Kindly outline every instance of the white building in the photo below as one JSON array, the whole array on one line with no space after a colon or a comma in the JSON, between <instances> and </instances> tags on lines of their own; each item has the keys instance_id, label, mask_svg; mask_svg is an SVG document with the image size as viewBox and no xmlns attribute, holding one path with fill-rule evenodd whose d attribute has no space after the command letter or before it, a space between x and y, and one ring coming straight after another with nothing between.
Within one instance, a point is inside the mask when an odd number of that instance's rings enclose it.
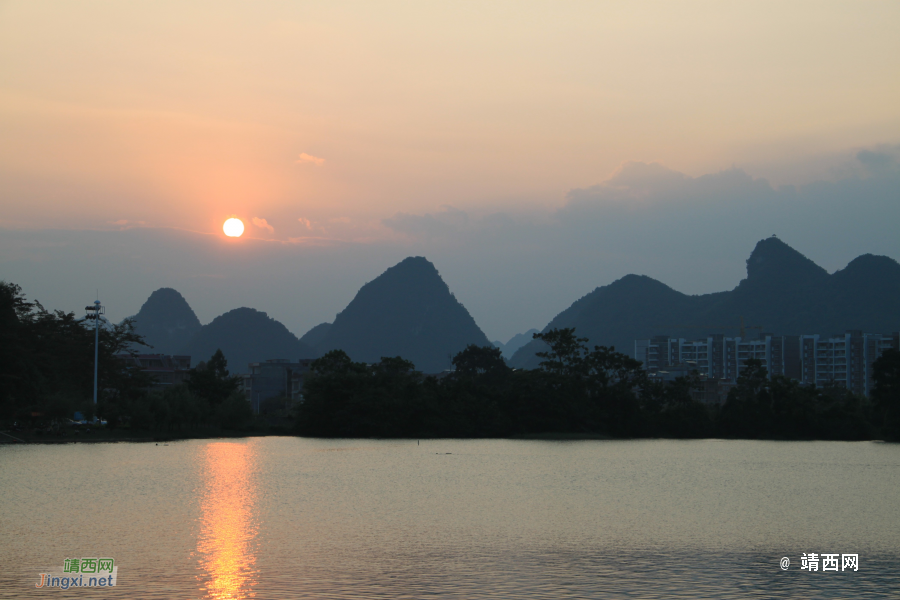
<instances>
[{"instance_id":1,"label":"white building","mask_svg":"<svg viewBox=\"0 0 900 600\"><path fill-rule=\"evenodd\" d=\"M833 385L844 387L859 395L869 395L874 386L873 364L887 348L900 348L900 334L866 334L852 329L841 336L824 337L819 335L779 336L764 334L754 340L717 334L698 340L689 340L664 336L635 341L635 359L642 361L649 372L660 372L676 368L695 370L707 378L735 382L748 359L758 359L766 369L770 377L781 375L809 384L820 386Z\"/></svg>"}]
</instances>

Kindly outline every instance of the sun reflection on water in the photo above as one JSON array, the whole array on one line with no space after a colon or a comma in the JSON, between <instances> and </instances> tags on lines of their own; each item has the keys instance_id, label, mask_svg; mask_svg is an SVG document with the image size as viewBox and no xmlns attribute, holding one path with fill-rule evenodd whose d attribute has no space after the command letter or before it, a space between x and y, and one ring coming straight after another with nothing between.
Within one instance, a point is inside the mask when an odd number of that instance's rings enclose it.
<instances>
[{"instance_id":1,"label":"sun reflection on water","mask_svg":"<svg viewBox=\"0 0 900 600\"><path fill-rule=\"evenodd\" d=\"M255 512L256 492L252 473L256 450L252 444L217 442L205 446L204 469L205 488L201 502L201 531L198 540L198 551L201 566L204 572L203 583L207 598L235 600L254 597L253 587L257 584L256 551L258 528Z\"/></svg>"}]
</instances>

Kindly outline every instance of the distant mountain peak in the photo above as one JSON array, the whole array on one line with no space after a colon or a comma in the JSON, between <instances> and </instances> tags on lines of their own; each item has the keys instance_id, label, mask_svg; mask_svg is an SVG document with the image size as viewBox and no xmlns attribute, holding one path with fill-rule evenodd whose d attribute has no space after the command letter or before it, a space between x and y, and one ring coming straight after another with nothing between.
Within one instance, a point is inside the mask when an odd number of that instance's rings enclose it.
<instances>
[{"instance_id":1,"label":"distant mountain peak","mask_svg":"<svg viewBox=\"0 0 900 600\"><path fill-rule=\"evenodd\" d=\"M859 256L850 262L843 271L848 272L858 271L873 276L883 275L877 270L884 269L893 272L900 270L900 263L889 257L867 253Z\"/></svg>"},{"instance_id":2,"label":"distant mountain peak","mask_svg":"<svg viewBox=\"0 0 900 600\"><path fill-rule=\"evenodd\" d=\"M404 259L400 262L387 270L390 271L394 269L411 268L411 267L428 269L437 272L436 267L426 258L422 256L412 256Z\"/></svg>"},{"instance_id":3,"label":"distant mountain peak","mask_svg":"<svg viewBox=\"0 0 900 600\"><path fill-rule=\"evenodd\" d=\"M430 285L449 290L449 288L442 279L436 267L424 257L418 256L407 258L389 268L373 282L378 281L382 283L404 283L414 285L418 287Z\"/></svg>"},{"instance_id":4,"label":"distant mountain peak","mask_svg":"<svg viewBox=\"0 0 900 600\"><path fill-rule=\"evenodd\" d=\"M195 313L182 295L172 288L160 288L153 292L145 302L137 314L133 316L136 332L144 337L146 342L153 347L153 352L171 354L179 352L181 348L200 328L201 324Z\"/></svg>"},{"instance_id":5,"label":"distant mountain peak","mask_svg":"<svg viewBox=\"0 0 900 600\"><path fill-rule=\"evenodd\" d=\"M382 356L401 356L413 362L423 372L437 372L450 367L450 358L469 344L488 346L490 342L476 324L469 313L450 291L433 264L423 257L409 257L384 271L380 276L364 285L346 308L338 315L318 346L320 353L342 348L354 361L377 362Z\"/></svg>"},{"instance_id":6,"label":"distant mountain peak","mask_svg":"<svg viewBox=\"0 0 900 600\"><path fill-rule=\"evenodd\" d=\"M145 318L158 318L167 316L194 322L199 327L200 323L191 307L183 296L175 289L166 287L154 290L142 306L138 314Z\"/></svg>"},{"instance_id":7,"label":"distant mountain peak","mask_svg":"<svg viewBox=\"0 0 900 600\"><path fill-rule=\"evenodd\" d=\"M605 287L610 290L621 291L626 290L636 292L645 293L657 291L662 293L669 292L675 292L669 286L657 280L645 275L628 274L613 282Z\"/></svg>"},{"instance_id":8,"label":"distant mountain peak","mask_svg":"<svg viewBox=\"0 0 900 600\"><path fill-rule=\"evenodd\" d=\"M206 360L218 349L222 350L232 373L243 373L248 371L248 365L253 362L261 362L269 359L282 358L293 360L312 357L314 353L311 348L302 343L281 323L264 312L248 307L240 307L220 315L197 332L181 352L191 355L193 365Z\"/></svg>"},{"instance_id":9,"label":"distant mountain peak","mask_svg":"<svg viewBox=\"0 0 900 600\"><path fill-rule=\"evenodd\" d=\"M810 280L825 280L828 276L827 271L773 235L758 242L747 261L747 279L743 281L741 285L752 285L758 283L769 283L786 285L799 284L808 284Z\"/></svg>"},{"instance_id":10,"label":"distant mountain peak","mask_svg":"<svg viewBox=\"0 0 900 600\"><path fill-rule=\"evenodd\" d=\"M591 345L611 345L631 355L636 340L671 334L675 337L705 337L711 333L738 334L741 320L779 335L826 334L852 329L874 332L896 331L898 320L896 298L900 297L900 264L886 256L861 255L833 275L774 236L758 242L747 262L747 276L734 290L691 296L684 295L655 280L642 276L628 275L579 299L555 317L545 329L575 327L577 335L589 338ZM543 348L542 342L535 340L522 347L510 361L511 367L534 368L540 363L535 353Z\"/></svg>"}]
</instances>

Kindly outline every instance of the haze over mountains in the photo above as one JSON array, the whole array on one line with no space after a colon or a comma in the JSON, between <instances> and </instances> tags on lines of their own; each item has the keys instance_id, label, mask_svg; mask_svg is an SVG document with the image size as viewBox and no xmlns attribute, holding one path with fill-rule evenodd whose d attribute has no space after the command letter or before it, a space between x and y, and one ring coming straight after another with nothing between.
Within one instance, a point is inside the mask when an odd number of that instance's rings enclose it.
<instances>
[{"instance_id":1,"label":"haze over mountains","mask_svg":"<svg viewBox=\"0 0 900 600\"><path fill-rule=\"evenodd\" d=\"M690 338L706 337L710 332L737 335L741 316L747 325L760 325L765 332L790 335L810 333L829 334L855 329L878 333L896 331L900 325L900 264L888 257L864 255L853 260L843 269L831 274L774 236L759 242L747 261L747 276L734 290L690 297L646 276L628 275L606 286L598 287L555 317L543 330L573 326L579 336L588 338L591 345L615 346L617 350L633 356L634 340L660 335ZM518 351L510 362L516 368L535 368L540 360L534 354L544 346L539 340L533 340Z\"/></svg>"},{"instance_id":2,"label":"haze over mountains","mask_svg":"<svg viewBox=\"0 0 900 600\"><path fill-rule=\"evenodd\" d=\"M261 312L250 308L239 308L221 315L206 325L201 325L195 314L181 294L170 288L155 290L134 317L136 330L152 348L138 348L139 352L167 354L186 354L191 356L193 365L206 360L218 349L222 350L228 360L230 370L235 373L246 372L248 363L261 361L270 358L287 358L314 357L315 353L310 347L302 343L284 325Z\"/></svg>"},{"instance_id":3,"label":"haze over mountains","mask_svg":"<svg viewBox=\"0 0 900 600\"><path fill-rule=\"evenodd\" d=\"M494 346L500 349L503 357L508 360L512 358L516 351L523 346L531 341L534 333L538 333L540 330L532 328L525 332L517 334L511 338L508 342L504 343L496 340L493 343Z\"/></svg>"},{"instance_id":4,"label":"haze over mountains","mask_svg":"<svg viewBox=\"0 0 900 600\"><path fill-rule=\"evenodd\" d=\"M578 335L589 339L591 345L607 345L632 356L635 340L662 334L695 339L715 332L737 336L741 321L775 334L840 333L849 328L882 333L900 328L900 264L885 256L862 255L832 275L775 237L759 241L747 262L747 277L731 291L689 296L646 276L628 275L577 300L543 329L575 327ZM464 306L453 295L433 264L422 257L409 257L361 287L354 300L330 322L314 326L300 339L265 313L249 308L235 309L202 326L184 298L174 289L164 288L154 292L135 317L138 331L154 346L153 353L190 354L195 365L222 348L233 372L246 372L248 363L275 358L295 359L320 356L331 349L342 349L355 361L375 363L383 356L400 356L412 361L422 372L435 373L450 368L452 357L469 344L487 346L491 344ZM544 346L531 338L533 330L513 337L507 344L496 343L514 368L535 368L539 362L534 354Z\"/></svg>"},{"instance_id":5,"label":"haze over mountains","mask_svg":"<svg viewBox=\"0 0 900 600\"><path fill-rule=\"evenodd\" d=\"M270 317L266 313L250 308L243 307L235 309L217 317L211 322L201 328L183 348L182 353L190 355L194 365L211 357L217 349L221 349L229 364L229 368L232 373L248 372L247 364L275 358L285 358L294 361L300 358L315 358L315 353L312 348L303 343L280 322Z\"/></svg>"},{"instance_id":6,"label":"haze over mountains","mask_svg":"<svg viewBox=\"0 0 900 600\"><path fill-rule=\"evenodd\" d=\"M238 308L218 317L202 327L184 298L177 291L166 288L154 292L136 316L136 329L153 347L152 352L191 355L193 364L206 360L219 348L223 351L232 372L246 372L248 363L275 358L299 359L319 356L332 349L342 349L356 362L377 362L383 356L401 356L413 362L419 370L428 373L438 372L451 367L451 358L469 344L491 345L463 305L456 300L432 263L421 257L412 257L404 260L361 288L354 300L337 316L333 324L325 323L316 326L299 339L282 324L263 313L250 308Z\"/></svg>"}]
</instances>

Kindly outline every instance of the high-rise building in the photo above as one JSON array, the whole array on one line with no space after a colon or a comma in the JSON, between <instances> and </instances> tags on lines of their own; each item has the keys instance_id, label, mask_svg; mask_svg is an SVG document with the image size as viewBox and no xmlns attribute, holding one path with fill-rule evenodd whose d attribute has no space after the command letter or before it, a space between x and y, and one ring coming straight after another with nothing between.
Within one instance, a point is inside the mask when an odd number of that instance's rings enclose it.
<instances>
[{"instance_id":1,"label":"high-rise building","mask_svg":"<svg viewBox=\"0 0 900 600\"><path fill-rule=\"evenodd\" d=\"M801 335L802 344L801 365L803 383L814 383L818 386L834 385L847 388L855 393L868 396L874 387L873 370L874 363L886 349L897 348L897 335L865 334L858 330L851 330L842 335L835 335L828 337L816 335Z\"/></svg>"},{"instance_id":2,"label":"high-rise building","mask_svg":"<svg viewBox=\"0 0 900 600\"><path fill-rule=\"evenodd\" d=\"M866 334L856 330L851 330L842 335L827 337L817 335L781 336L763 333L757 338L726 337L718 333L697 341L661 336L635 341L635 358L643 363L648 371L656 373L674 369L688 369L710 379L735 382L749 359L758 359L771 377L781 375L808 384L842 386L859 395L869 395L874 386L873 375L873 364L887 348L900 348L900 334Z\"/></svg>"},{"instance_id":3,"label":"high-rise building","mask_svg":"<svg viewBox=\"0 0 900 600\"><path fill-rule=\"evenodd\" d=\"M798 342L797 336L776 336L766 333L756 339L730 338L717 333L704 339L690 340L660 336L635 342L635 358L643 362L647 370L656 371L676 366L688 366L705 376L716 379L737 379L748 358L760 359L771 375L784 375L797 370L796 361L785 361L786 350L796 347Z\"/></svg>"}]
</instances>

